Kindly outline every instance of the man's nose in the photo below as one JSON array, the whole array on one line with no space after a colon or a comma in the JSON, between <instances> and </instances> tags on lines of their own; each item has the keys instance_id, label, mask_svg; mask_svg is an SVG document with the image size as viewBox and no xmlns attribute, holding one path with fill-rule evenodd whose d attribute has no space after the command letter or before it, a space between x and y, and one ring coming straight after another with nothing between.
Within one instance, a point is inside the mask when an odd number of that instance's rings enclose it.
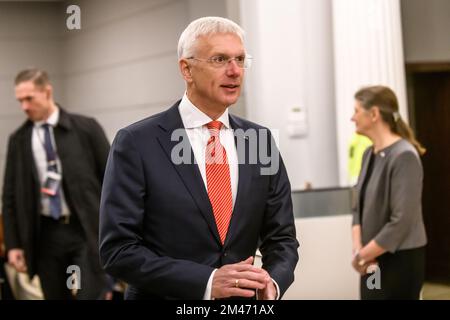
<instances>
[{"instance_id":1,"label":"man's nose","mask_svg":"<svg viewBox=\"0 0 450 320\"><path fill-rule=\"evenodd\" d=\"M29 109L30 105L27 101L23 101L22 103L21 101L21 107L23 111L27 111Z\"/></svg>"},{"instance_id":2,"label":"man's nose","mask_svg":"<svg viewBox=\"0 0 450 320\"><path fill-rule=\"evenodd\" d=\"M237 63L235 59L230 59L227 64L226 67L228 77L229 76L238 76L242 73L242 69Z\"/></svg>"}]
</instances>

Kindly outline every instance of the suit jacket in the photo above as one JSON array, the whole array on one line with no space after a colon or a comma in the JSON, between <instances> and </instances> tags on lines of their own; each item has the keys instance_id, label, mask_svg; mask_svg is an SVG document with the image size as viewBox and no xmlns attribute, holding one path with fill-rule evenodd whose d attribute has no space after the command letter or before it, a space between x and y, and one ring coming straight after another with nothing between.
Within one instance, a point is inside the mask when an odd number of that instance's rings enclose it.
<instances>
[{"instance_id":1,"label":"suit jacket","mask_svg":"<svg viewBox=\"0 0 450 320\"><path fill-rule=\"evenodd\" d=\"M256 164L248 164L249 139L243 139L247 153L238 151L239 163L239 178L237 196L225 244L221 244L209 198L197 164L193 163L175 164L170 158L179 141L172 141L171 136L175 129L181 129L184 141L189 141L180 116L177 103L166 111L143 120L119 131L113 143L108 160L103 188L100 213L100 257L105 270L113 276L121 279L129 284L127 298L202 299L209 278L213 270L226 264L235 263L255 255L258 246L263 256L263 266L278 284L282 295L294 279L293 273L298 260L296 235L292 207L290 183L284 166L278 153L279 170L271 175L261 175L260 170L263 166L259 158ZM230 124L233 129L266 129L230 114ZM190 149L187 154L182 154L188 159L195 159ZM270 148L270 136L267 144Z\"/></svg>"},{"instance_id":2,"label":"suit jacket","mask_svg":"<svg viewBox=\"0 0 450 320\"><path fill-rule=\"evenodd\" d=\"M358 202L357 209L354 215L353 224L361 224L363 246L373 239L382 247L392 253L398 250L416 248L424 246L427 242L422 213L422 190L423 170L418 153L410 143L402 139L375 155L373 153L373 147L369 147L364 153L361 173L357 184ZM361 187L366 178L370 157L374 157L373 170L367 185L364 197L364 205L361 209Z\"/></svg>"},{"instance_id":3,"label":"suit jacket","mask_svg":"<svg viewBox=\"0 0 450 320\"><path fill-rule=\"evenodd\" d=\"M4 236L3 218L1 214L0 217L0 259L5 257Z\"/></svg>"},{"instance_id":4,"label":"suit jacket","mask_svg":"<svg viewBox=\"0 0 450 320\"><path fill-rule=\"evenodd\" d=\"M101 127L94 119L79 115L71 114L60 108L60 117L57 125L54 129L54 134L58 155L61 162L63 173L63 179L62 184L67 203L72 215L77 216L83 228L88 245L98 258L98 222L101 187L109 149L109 143ZM39 238L41 201L40 196L40 184L32 151L32 139L33 122L28 120L9 137L3 192L3 208L5 231L5 242L7 250L14 248L20 248L24 250L30 277L36 273L36 255L37 243Z\"/></svg>"}]
</instances>

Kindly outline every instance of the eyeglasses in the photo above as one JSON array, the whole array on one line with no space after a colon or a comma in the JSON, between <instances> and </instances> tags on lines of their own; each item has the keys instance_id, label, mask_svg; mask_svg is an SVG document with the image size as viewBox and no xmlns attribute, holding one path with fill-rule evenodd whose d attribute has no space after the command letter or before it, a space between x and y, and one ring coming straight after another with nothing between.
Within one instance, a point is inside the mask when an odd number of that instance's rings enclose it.
<instances>
[{"instance_id":1,"label":"eyeglasses","mask_svg":"<svg viewBox=\"0 0 450 320\"><path fill-rule=\"evenodd\" d=\"M219 55L206 59L201 59L193 57L186 58L189 60L196 60L202 62L207 62L217 68L221 68L224 67L230 63L234 60L238 66L239 67L243 69L247 69L251 67L252 58L250 55L234 57L231 58L227 56L223 55Z\"/></svg>"}]
</instances>

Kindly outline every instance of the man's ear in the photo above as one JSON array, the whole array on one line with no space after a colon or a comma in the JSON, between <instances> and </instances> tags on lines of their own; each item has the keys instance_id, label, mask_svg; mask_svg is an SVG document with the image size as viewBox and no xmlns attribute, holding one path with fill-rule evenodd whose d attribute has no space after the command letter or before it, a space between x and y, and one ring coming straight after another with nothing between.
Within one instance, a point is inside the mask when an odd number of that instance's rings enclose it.
<instances>
[{"instance_id":1,"label":"man's ear","mask_svg":"<svg viewBox=\"0 0 450 320\"><path fill-rule=\"evenodd\" d=\"M189 64L186 59L180 59L179 62L179 66L181 73L183 77L186 82L192 82L191 66Z\"/></svg>"},{"instance_id":2,"label":"man's ear","mask_svg":"<svg viewBox=\"0 0 450 320\"><path fill-rule=\"evenodd\" d=\"M47 99L52 99L53 97L53 87L49 84L48 84L45 86L45 90Z\"/></svg>"}]
</instances>

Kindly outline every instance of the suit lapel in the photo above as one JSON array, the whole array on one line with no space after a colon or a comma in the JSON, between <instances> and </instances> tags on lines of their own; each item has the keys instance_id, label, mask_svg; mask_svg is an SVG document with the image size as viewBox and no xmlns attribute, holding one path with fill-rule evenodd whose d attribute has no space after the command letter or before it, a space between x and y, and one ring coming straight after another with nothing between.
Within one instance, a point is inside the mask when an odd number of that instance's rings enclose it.
<instances>
[{"instance_id":1,"label":"suit lapel","mask_svg":"<svg viewBox=\"0 0 450 320\"><path fill-rule=\"evenodd\" d=\"M188 191L194 200L208 224L209 227L216 240L220 243L220 239L212 209L206 189L197 164L194 161L195 157L188 137L183 125L178 109L179 102L178 102L168 110L165 116L160 123L161 132L157 138L161 146L165 152L168 159L172 164L182 180ZM172 151L178 149L181 142L185 143L186 148L183 149L183 152L189 152L189 155L183 155L183 159L190 159L188 163L175 164L172 160ZM178 129L182 129L177 136L178 141L172 141L172 133Z\"/></svg>"},{"instance_id":2,"label":"suit lapel","mask_svg":"<svg viewBox=\"0 0 450 320\"><path fill-rule=\"evenodd\" d=\"M39 178L33 154L32 146L32 142L33 124L30 122L26 124L24 132L22 137L23 143L22 143L25 161L30 164L30 169L32 177L32 178L37 185L40 185Z\"/></svg>"},{"instance_id":3,"label":"suit lapel","mask_svg":"<svg viewBox=\"0 0 450 320\"><path fill-rule=\"evenodd\" d=\"M366 176L370 159L372 155L372 152L368 152L366 157L363 158L362 165L359 177L358 179L359 183L357 185L357 189L359 193L361 191L362 183L364 180Z\"/></svg>"},{"instance_id":4,"label":"suit lapel","mask_svg":"<svg viewBox=\"0 0 450 320\"><path fill-rule=\"evenodd\" d=\"M21 141L22 149L22 158L21 162L26 170L24 170L26 182L23 184L26 185L32 186L31 195L27 195L32 198L34 208L40 208L40 181L35 161L33 154L32 143L33 123L29 120L25 125L24 129L22 133ZM33 212L30 212L32 221L31 223L36 224L38 229L40 224L37 218L40 214L40 210L38 209Z\"/></svg>"}]
</instances>

